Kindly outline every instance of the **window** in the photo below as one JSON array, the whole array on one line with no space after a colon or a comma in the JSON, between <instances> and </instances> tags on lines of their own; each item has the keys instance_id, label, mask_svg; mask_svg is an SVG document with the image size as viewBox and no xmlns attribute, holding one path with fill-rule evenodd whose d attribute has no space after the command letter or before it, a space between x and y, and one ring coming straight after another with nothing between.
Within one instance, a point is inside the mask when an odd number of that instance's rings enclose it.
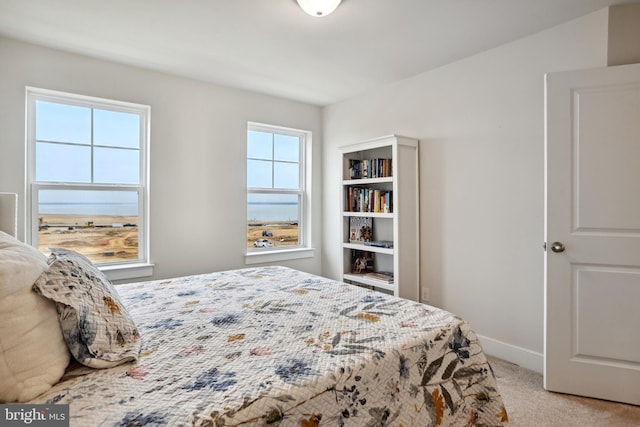
<instances>
[{"instance_id":1,"label":"window","mask_svg":"<svg viewBox=\"0 0 640 427\"><path fill-rule=\"evenodd\" d=\"M50 247L60 247L74 250L86 256L99 266L109 266L148 262L147 245L147 160L149 107L140 105L31 88L27 88L27 138L30 230L28 234L31 244L46 253Z\"/></svg>"},{"instance_id":2,"label":"window","mask_svg":"<svg viewBox=\"0 0 640 427\"><path fill-rule=\"evenodd\" d=\"M308 247L307 226L307 204L305 164L305 156L308 133L296 130L264 125L250 124L248 128L247 141L247 252L251 254L304 248Z\"/></svg>"}]
</instances>

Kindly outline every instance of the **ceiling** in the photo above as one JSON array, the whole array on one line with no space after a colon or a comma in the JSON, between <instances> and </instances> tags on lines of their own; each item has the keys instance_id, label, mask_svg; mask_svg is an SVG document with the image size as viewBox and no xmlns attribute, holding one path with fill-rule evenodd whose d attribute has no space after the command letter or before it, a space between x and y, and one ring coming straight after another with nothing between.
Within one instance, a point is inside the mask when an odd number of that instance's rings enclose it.
<instances>
[{"instance_id":1,"label":"ceiling","mask_svg":"<svg viewBox=\"0 0 640 427\"><path fill-rule=\"evenodd\" d=\"M581 16L612 4L631 3L635 0L344 0L334 13L324 18L315 18L304 13L293 0L0 0L0 35L29 42L205 81L259 92L323 106L345 99L377 86L400 80L492 48Z\"/></svg>"}]
</instances>

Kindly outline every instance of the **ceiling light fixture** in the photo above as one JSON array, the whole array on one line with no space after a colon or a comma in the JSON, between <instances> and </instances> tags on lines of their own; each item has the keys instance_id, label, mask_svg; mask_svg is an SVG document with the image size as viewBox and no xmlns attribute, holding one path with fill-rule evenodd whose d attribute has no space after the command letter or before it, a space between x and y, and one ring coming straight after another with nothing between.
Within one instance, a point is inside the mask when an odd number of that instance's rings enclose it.
<instances>
[{"instance_id":1,"label":"ceiling light fixture","mask_svg":"<svg viewBox=\"0 0 640 427\"><path fill-rule=\"evenodd\" d=\"M328 15L332 13L338 6L341 2L341 0L297 0L297 2L302 9L308 14L315 17L323 17Z\"/></svg>"}]
</instances>

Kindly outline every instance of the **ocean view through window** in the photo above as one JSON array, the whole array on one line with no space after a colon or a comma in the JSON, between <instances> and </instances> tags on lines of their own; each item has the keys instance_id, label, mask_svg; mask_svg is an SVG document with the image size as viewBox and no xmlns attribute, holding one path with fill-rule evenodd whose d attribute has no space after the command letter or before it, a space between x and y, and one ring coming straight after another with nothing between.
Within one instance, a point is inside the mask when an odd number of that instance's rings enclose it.
<instances>
[{"instance_id":1,"label":"ocean view through window","mask_svg":"<svg viewBox=\"0 0 640 427\"><path fill-rule=\"evenodd\" d=\"M304 195L305 187L304 158L306 134L301 131L270 126L253 124L249 126L247 136L247 248L249 252L266 251L304 246L304 214L305 210Z\"/></svg>"},{"instance_id":2,"label":"ocean view through window","mask_svg":"<svg viewBox=\"0 0 640 427\"><path fill-rule=\"evenodd\" d=\"M31 88L27 89L28 120L27 139L30 213L28 239L32 245L47 253L49 248L58 247L74 250L86 256L94 263L109 265L148 262L146 238L147 232L146 170L148 123L148 106Z\"/></svg>"},{"instance_id":3,"label":"ocean view through window","mask_svg":"<svg viewBox=\"0 0 640 427\"><path fill-rule=\"evenodd\" d=\"M134 191L90 190L64 190L40 188L38 192L38 248L46 254L51 247L62 247L80 252L96 263L107 263L128 260L138 260L139 238L138 226L139 218L138 194Z\"/></svg>"}]
</instances>

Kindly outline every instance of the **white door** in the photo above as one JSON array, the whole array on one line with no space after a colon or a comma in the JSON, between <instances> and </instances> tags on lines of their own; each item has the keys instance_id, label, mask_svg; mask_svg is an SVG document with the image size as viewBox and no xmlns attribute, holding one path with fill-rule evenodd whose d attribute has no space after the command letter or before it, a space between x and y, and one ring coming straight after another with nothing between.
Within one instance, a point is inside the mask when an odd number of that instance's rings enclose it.
<instances>
[{"instance_id":1,"label":"white door","mask_svg":"<svg viewBox=\"0 0 640 427\"><path fill-rule=\"evenodd\" d=\"M545 217L545 331L544 386L549 390L640 405L640 64L625 66L548 74L546 78Z\"/></svg>"}]
</instances>

